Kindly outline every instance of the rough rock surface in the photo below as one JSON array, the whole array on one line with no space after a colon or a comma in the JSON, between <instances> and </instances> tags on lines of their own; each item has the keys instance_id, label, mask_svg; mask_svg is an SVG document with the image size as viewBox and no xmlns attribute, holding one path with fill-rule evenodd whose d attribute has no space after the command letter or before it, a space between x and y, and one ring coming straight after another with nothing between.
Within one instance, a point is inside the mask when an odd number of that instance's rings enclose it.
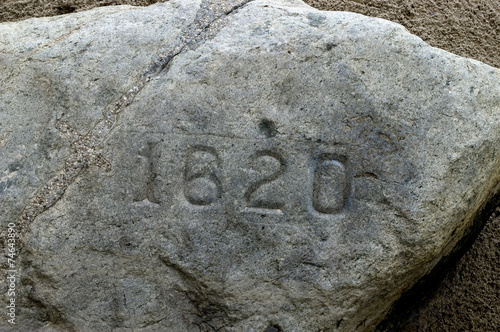
<instances>
[{"instance_id":1,"label":"rough rock surface","mask_svg":"<svg viewBox=\"0 0 500 332\"><path fill-rule=\"evenodd\" d=\"M476 59L496 67L500 67L500 58L497 51L500 46L500 2L493 0L478 1L466 0L457 0L437 1L403 0L305 0L306 3L320 10L339 11L349 11L390 20L404 25L411 33L415 34L433 46L438 47L459 55ZM17 0L1 0L0 5L0 22L26 19L32 17L50 16L64 14L71 12L87 10L97 6L124 5L148 5L169 0Z\"/></svg>"},{"instance_id":2,"label":"rough rock surface","mask_svg":"<svg viewBox=\"0 0 500 332\"><path fill-rule=\"evenodd\" d=\"M283 330L290 331L372 330L398 296L452 249L468 227L474 215L498 189L500 124L499 70L431 47L396 24L355 14L319 12L299 2L270 1L236 2L175 1L142 9L124 7L104 9L58 18L3 24L0 45L1 166L2 228L14 220L24 232L20 319L28 326L81 331L103 330L176 331L208 330L245 331Z\"/></svg>"},{"instance_id":3,"label":"rough rock surface","mask_svg":"<svg viewBox=\"0 0 500 332\"><path fill-rule=\"evenodd\" d=\"M476 59L496 67L500 67L500 58L497 51L500 45L500 2L493 0L476 1L470 0L422 1L418 0L305 0L308 4L322 10L337 11L350 11L366 15L387 19L404 25L409 31L418 36L433 46L445 49L459 55Z\"/></svg>"},{"instance_id":4,"label":"rough rock surface","mask_svg":"<svg viewBox=\"0 0 500 332\"><path fill-rule=\"evenodd\" d=\"M500 325L499 321L500 305L500 281L498 277L500 273L500 241L491 234L500 234L500 207L485 227L471 248L446 277L437 290L436 296L430 298L428 303L400 329L406 332L431 331L497 331Z\"/></svg>"}]
</instances>

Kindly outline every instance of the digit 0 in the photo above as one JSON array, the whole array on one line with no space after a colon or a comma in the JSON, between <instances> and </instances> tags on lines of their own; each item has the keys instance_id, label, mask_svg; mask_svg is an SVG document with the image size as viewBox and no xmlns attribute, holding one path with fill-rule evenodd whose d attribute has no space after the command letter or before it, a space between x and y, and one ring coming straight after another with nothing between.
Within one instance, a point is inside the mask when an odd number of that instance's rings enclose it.
<instances>
[{"instance_id":1,"label":"digit 0","mask_svg":"<svg viewBox=\"0 0 500 332\"><path fill-rule=\"evenodd\" d=\"M313 208L317 211L324 214L334 214L339 213L345 208L349 193L349 177L342 161L338 160L343 158L338 157L328 154L319 155L314 173L313 192Z\"/></svg>"}]
</instances>

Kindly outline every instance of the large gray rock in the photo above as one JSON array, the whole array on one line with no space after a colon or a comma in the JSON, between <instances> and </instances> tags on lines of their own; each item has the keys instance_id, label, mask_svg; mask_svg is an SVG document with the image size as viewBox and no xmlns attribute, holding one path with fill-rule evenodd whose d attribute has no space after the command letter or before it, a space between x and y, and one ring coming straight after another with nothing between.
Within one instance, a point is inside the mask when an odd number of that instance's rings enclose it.
<instances>
[{"instance_id":1,"label":"large gray rock","mask_svg":"<svg viewBox=\"0 0 500 332\"><path fill-rule=\"evenodd\" d=\"M18 235L16 265L9 267L6 247L2 268L19 270L16 289L16 326L1 319L0 330L65 331L372 331L397 298L453 249L489 198L500 189L500 70L431 47L395 23L350 13L317 11L298 1L232 1L182 0L141 8L113 7L76 14L0 25L0 218L3 235L12 222ZM3 303L9 300L7 279L3 278Z\"/></svg>"}]
</instances>

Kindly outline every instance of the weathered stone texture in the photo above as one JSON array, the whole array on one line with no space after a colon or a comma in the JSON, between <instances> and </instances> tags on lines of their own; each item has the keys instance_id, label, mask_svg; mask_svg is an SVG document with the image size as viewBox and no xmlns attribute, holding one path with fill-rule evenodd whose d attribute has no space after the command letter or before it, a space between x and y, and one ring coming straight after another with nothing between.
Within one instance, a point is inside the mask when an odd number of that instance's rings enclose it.
<instances>
[{"instance_id":1,"label":"weathered stone texture","mask_svg":"<svg viewBox=\"0 0 500 332\"><path fill-rule=\"evenodd\" d=\"M0 130L4 138L0 151L2 227L11 221L26 226L21 256L22 323L78 331L264 331L271 326L284 331L370 331L382 319L394 301L457 243L477 212L500 187L500 72L492 67L433 48L395 23L350 13L318 11L298 1L173 1L145 8L115 7L67 16L0 25L0 69Z\"/></svg>"}]
</instances>

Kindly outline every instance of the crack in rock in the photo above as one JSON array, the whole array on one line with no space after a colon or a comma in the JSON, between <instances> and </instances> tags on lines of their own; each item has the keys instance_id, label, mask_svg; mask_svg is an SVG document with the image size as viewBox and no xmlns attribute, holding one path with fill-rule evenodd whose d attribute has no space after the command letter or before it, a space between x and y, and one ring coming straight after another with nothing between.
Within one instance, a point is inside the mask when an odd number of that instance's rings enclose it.
<instances>
[{"instance_id":1,"label":"crack in rock","mask_svg":"<svg viewBox=\"0 0 500 332\"><path fill-rule=\"evenodd\" d=\"M22 239L29 231L29 227L36 217L51 207L60 200L71 183L86 169L91 165L95 165L107 171L111 170L111 165L98 151L99 147L115 127L118 120L118 114L127 107L147 84L164 71L176 56L188 50L195 49L206 41L212 39L225 25L222 19L254 0L203 0L193 22L182 31L177 38L159 51L149 66L139 78L137 83L117 100L106 107L103 112L103 116L87 134L82 135L60 119L56 124L56 128L71 140L73 152L65 161L65 165L46 185L41 188L24 208L19 219L18 230L18 236Z\"/></svg>"}]
</instances>

